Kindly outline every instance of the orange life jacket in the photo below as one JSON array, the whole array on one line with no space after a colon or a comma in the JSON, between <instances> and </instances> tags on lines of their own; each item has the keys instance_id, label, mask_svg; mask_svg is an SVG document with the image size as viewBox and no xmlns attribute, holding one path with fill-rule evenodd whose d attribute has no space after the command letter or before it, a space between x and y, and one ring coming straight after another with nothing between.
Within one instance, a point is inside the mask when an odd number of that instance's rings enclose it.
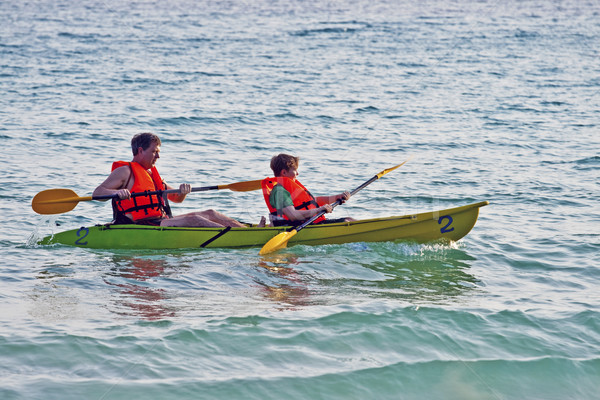
<instances>
[{"instance_id":1,"label":"orange life jacket","mask_svg":"<svg viewBox=\"0 0 600 400\"><path fill-rule=\"evenodd\" d=\"M160 218L168 216L168 208L162 196L156 195L144 195L121 200L114 199L113 204L113 208L115 215L115 220L120 222L124 220L120 217L124 215L130 216L134 222L139 220L151 218ZM163 190L167 189L165 184L157 171L156 167L151 167L150 174L138 162L133 162L115 161L112 166L113 171L118 168L124 166L129 166L133 175L134 183L130 191L132 193L139 192Z\"/></svg>"},{"instance_id":2,"label":"orange life jacket","mask_svg":"<svg viewBox=\"0 0 600 400\"><path fill-rule=\"evenodd\" d=\"M282 213L279 213L271 204L269 200L271 192L276 185L282 185L291 195L294 206L296 210L305 210L318 208L319 206L314 196L299 182L286 177L270 177L264 179L261 183L264 198L271 215L279 217L289 221L289 218ZM315 220L314 223L318 223L327 219L323 216L321 216Z\"/></svg>"}]
</instances>

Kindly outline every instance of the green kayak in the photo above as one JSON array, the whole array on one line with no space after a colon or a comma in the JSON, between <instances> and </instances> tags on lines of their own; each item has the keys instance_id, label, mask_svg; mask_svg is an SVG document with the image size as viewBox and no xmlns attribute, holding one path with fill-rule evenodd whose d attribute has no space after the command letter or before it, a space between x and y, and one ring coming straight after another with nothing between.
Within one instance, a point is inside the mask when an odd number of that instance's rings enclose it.
<instances>
[{"instance_id":1,"label":"green kayak","mask_svg":"<svg viewBox=\"0 0 600 400\"><path fill-rule=\"evenodd\" d=\"M114 225L108 224L80 228L62 232L43 238L39 243L45 245L58 244L96 249L172 249L195 248L239 248L260 247L276 235L285 231L286 227L211 228L158 227L135 225ZM340 244L354 242L411 241L422 243L439 240L456 241L465 236L475 224L478 217L479 208L490 203L486 201L438 211L408 215L369 219L348 222L307 226L290 239L288 245L311 245Z\"/></svg>"}]
</instances>

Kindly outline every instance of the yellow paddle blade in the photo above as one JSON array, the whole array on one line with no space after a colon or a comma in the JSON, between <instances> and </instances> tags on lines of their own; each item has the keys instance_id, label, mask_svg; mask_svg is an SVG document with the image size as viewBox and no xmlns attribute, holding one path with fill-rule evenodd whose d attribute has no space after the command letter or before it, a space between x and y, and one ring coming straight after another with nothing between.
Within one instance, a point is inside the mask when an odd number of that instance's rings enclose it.
<instances>
[{"instance_id":1,"label":"yellow paddle blade","mask_svg":"<svg viewBox=\"0 0 600 400\"><path fill-rule=\"evenodd\" d=\"M283 232L277 235L268 241L262 248L259 253L261 255L268 254L280 249L286 247L289 240L292 237L298 232L295 229L289 232Z\"/></svg>"},{"instance_id":2,"label":"yellow paddle blade","mask_svg":"<svg viewBox=\"0 0 600 400\"><path fill-rule=\"evenodd\" d=\"M88 201L92 199L91 197L78 197L74 191L69 189L48 189L37 194L32 201L32 207L35 212L41 214L58 214L67 212L75 208L79 201Z\"/></svg>"},{"instance_id":3,"label":"yellow paddle blade","mask_svg":"<svg viewBox=\"0 0 600 400\"><path fill-rule=\"evenodd\" d=\"M220 190L225 189L229 189L229 190L241 192L258 190L261 189L261 184L262 180L254 180L252 181L247 181L234 183L226 185L219 185L218 188Z\"/></svg>"},{"instance_id":4,"label":"yellow paddle blade","mask_svg":"<svg viewBox=\"0 0 600 400\"><path fill-rule=\"evenodd\" d=\"M377 177L380 178L386 174L400 167L413 158L412 157L412 156L405 161L395 166L384 170L377 174Z\"/></svg>"}]
</instances>

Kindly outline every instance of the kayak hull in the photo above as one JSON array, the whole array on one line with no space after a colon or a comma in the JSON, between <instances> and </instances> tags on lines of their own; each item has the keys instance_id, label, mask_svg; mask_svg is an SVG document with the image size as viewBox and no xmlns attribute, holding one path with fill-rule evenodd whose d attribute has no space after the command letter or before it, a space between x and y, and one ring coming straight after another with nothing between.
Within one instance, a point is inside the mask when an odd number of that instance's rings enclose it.
<instances>
[{"instance_id":1,"label":"kayak hull","mask_svg":"<svg viewBox=\"0 0 600 400\"><path fill-rule=\"evenodd\" d=\"M240 248L261 247L274 236L285 231L286 227L211 228L160 227L133 225L98 225L61 232L44 238L38 243L44 245L58 244L97 249L172 249L195 248ZM490 203L486 201L459 207L431 212L409 215L370 219L332 224L310 225L300 231L289 240L288 246L299 245L313 245L340 244L354 242L409 241L421 243L441 240L454 241L461 239L473 228L478 217L479 208Z\"/></svg>"}]
</instances>

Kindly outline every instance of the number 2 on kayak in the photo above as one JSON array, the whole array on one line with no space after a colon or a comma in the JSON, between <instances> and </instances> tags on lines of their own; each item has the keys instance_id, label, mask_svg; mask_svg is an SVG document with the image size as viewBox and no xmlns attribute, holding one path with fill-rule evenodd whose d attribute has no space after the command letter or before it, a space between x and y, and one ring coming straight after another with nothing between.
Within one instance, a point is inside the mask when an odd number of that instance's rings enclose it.
<instances>
[{"instance_id":1,"label":"number 2 on kayak","mask_svg":"<svg viewBox=\"0 0 600 400\"><path fill-rule=\"evenodd\" d=\"M445 220L449 221L440 229L441 234L451 232L454 230L454 227L450 227L453 221L453 218L449 215L445 215L438 218L438 224L442 224L444 220Z\"/></svg>"},{"instance_id":2,"label":"number 2 on kayak","mask_svg":"<svg viewBox=\"0 0 600 400\"><path fill-rule=\"evenodd\" d=\"M89 233L89 229L86 227L82 227L76 233L79 238L75 242L76 245L82 245L84 246L88 244L88 242L87 241L83 242L82 241Z\"/></svg>"}]
</instances>

